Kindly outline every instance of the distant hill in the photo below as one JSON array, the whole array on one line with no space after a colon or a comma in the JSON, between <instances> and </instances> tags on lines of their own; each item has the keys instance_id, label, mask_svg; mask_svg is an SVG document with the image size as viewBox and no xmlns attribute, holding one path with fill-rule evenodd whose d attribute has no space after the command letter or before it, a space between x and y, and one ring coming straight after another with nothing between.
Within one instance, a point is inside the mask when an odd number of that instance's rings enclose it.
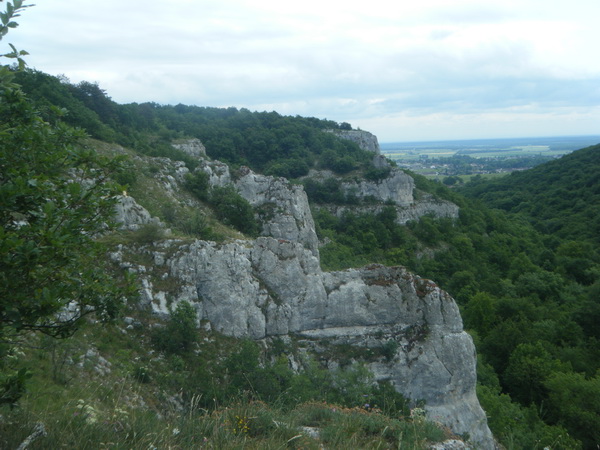
<instances>
[{"instance_id":1,"label":"distant hill","mask_svg":"<svg viewBox=\"0 0 600 450\"><path fill-rule=\"evenodd\" d=\"M355 143L345 139L339 139L331 133L324 133L323 130L352 130L351 124L324 119L285 116L275 112L252 112L246 109L206 107L182 105L160 105L154 102L123 104L115 103L97 84L84 81L77 84L70 83L67 79L53 76L34 70L27 70L15 73L15 78L29 97L43 111L51 112L54 105L65 109L65 114L61 119L70 125L82 128L94 138L107 142L117 143L149 156L161 156L183 161L191 170L198 161L186 154L173 148L171 142L184 138L196 138L201 140L206 147L208 156L235 166L250 166L253 170L269 175L296 178L306 175L311 168L327 169L339 174L345 174L359 169L366 170L372 167L373 153L362 149Z\"/></svg>"},{"instance_id":2,"label":"distant hill","mask_svg":"<svg viewBox=\"0 0 600 450\"><path fill-rule=\"evenodd\" d=\"M480 200L491 207L525 215L539 231L566 239L581 240L589 240L600 244L600 143L572 153L524 172L516 172L499 179L487 181L476 177L459 190L463 195Z\"/></svg>"}]
</instances>

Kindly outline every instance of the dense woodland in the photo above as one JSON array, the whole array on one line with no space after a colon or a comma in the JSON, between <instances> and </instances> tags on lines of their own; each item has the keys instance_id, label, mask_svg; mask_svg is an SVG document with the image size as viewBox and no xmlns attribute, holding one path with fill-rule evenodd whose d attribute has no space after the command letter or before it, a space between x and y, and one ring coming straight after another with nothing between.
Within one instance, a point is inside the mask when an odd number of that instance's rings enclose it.
<instances>
[{"instance_id":1,"label":"dense woodland","mask_svg":"<svg viewBox=\"0 0 600 450\"><path fill-rule=\"evenodd\" d=\"M489 424L496 437L509 448L534 448L541 442L555 448L594 448L600 441L600 240L600 145L580 150L535 168L492 181L476 178L456 191L414 174L417 189L459 204L459 220L425 218L403 227L395 223L392 205L378 215L351 213L337 219L320 206L331 202L355 204L353 199L335 197L335 189L305 181L321 240L329 242L321 250L323 268L333 270L376 262L392 265L404 265L423 277L431 278L454 297L460 305L465 326L475 340L479 356L479 399L489 415ZM108 162L97 162L88 154L59 153L65 142L75 138L67 125L80 128L98 140L117 143L140 153L182 160L193 169L193 159L169 146L175 139L200 138L210 157L230 163L234 167L246 164L259 172L298 180L312 168L329 169L341 176L385 176L370 168L371 154L322 130L351 127L328 120L285 116L272 112L147 103L118 105L97 84L86 82L77 84L33 70L3 72L4 94L9 100L0 109L3 136L15 136L12 129L22 129L26 140L53 137L54 153L87 171L105 167ZM63 167L53 166L53 153L45 161L32 161L21 155L14 155L4 139L2 168L22 164L41 172L45 164L59 172ZM115 315L111 303L102 301L111 293L99 290L97 307ZM82 245L65 237L46 235L50 245ZM3 316L3 326L21 331L19 319ZM27 183L24 172L15 176L23 189L33 189L38 181ZM11 190L15 202L44 194L38 191L20 196ZM289 387L301 382L272 369L268 377L289 377ZM256 364L232 355L224 364ZM41 292L40 302L48 301L47 311L52 311L51 292ZM20 249L24 261L37 255L33 249ZM167 338L155 337L156 348L169 345ZM89 286L102 279L100 274L89 273ZM64 202L71 201L78 192L66 191ZM39 129L42 123L62 133ZM121 177L121 182L135 184L134 178ZM315 370L316 384L323 374ZM2 175L3 189L7 189L6 177ZM12 263L4 258L3 270ZM15 206L2 204L4 212ZM4 217L4 225L16 217ZM40 272L39 280L50 275Z\"/></svg>"}]
</instances>

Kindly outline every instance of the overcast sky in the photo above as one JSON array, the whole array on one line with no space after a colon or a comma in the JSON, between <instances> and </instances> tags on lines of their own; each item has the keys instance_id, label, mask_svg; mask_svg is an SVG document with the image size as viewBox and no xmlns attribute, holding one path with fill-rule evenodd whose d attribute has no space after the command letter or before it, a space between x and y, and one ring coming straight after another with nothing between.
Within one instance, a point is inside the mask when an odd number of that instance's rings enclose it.
<instances>
[{"instance_id":1,"label":"overcast sky","mask_svg":"<svg viewBox=\"0 0 600 450\"><path fill-rule=\"evenodd\" d=\"M73 82L96 81L118 103L154 101L158 103L241 108L345 121L376 134L381 142L427 140L600 134L600 0L555 1L539 0L372 0L359 2L350 0L142 0L31 0L37 5L22 12L20 26L3 40L0 50L3 54L8 41L29 52L28 66L54 75L64 74Z\"/></svg>"}]
</instances>

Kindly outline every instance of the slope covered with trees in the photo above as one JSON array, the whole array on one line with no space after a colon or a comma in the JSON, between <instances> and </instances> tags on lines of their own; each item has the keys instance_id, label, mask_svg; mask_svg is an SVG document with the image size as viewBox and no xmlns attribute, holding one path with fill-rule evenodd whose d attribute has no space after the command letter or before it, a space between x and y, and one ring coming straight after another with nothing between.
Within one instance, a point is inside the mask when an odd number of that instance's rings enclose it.
<instances>
[{"instance_id":1,"label":"slope covered with trees","mask_svg":"<svg viewBox=\"0 0 600 450\"><path fill-rule=\"evenodd\" d=\"M325 268L337 269L375 262L406 265L418 274L433 279L456 298L461 306L466 327L474 334L480 356L480 398L486 409L491 412L490 424L495 435L503 442L515 442L517 447L528 448L538 442L558 442L557 449L571 440L558 438L567 430L587 446L599 438L595 434L599 412L585 400L599 395L596 387L600 358L597 351L597 286L600 258L588 241L574 241L536 229L525 215L490 208L414 174L417 190L456 202L461 209L458 221L426 217L402 227L395 222L392 207L376 215L348 213L342 217L332 216L320 205L336 201L334 189L329 189L325 197L316 195L314 214L320 236L327 244L320 249ZM77 86L39 72L30 71L17 74L43 114L51 115L52 109L42 87L48 84L59 106L81 109L77 116L67 114L64 119L96 136L134 149L141 154L164 156L185 161L192 168L195 161L169 146L173 139L195 136L203 141L210 156L235 164L247 164L259 171L293 178L305 174L310 167L328 168L338 173L367 168L372 155L322 130L344 126L330 121L281 116L276 113L252 113L245 110L155 105L117 105L96 85L84 84ZM562 402L566 395L581 400L566 409ZM315 197L314 186L306 185L311 197ZM560 200L549 197L544 200L553 205ZM135 179L130 179L132 192L137 189ZM476 181L474 185L484 190L484 182ZM90 121L87 127L80 118Z\"/></svg>"},{"instance_id":2,"label":"slope covered with trees","mask_svg":"<svg viewBox=\"0 0 600 450\"><path fill-rule=\"evenodd\" d=\"M600 144L572 153L525 172L515 172L505 177L494 180L486 181L476 177L459 190L464 196L479 199L489 207L497 208L513 213L519 213L528 218L540 232L574 240L586 240L598 245L600 240L600 152Z\"/></svg>"},{"instance_id":3,"label":"slope covered with trees","mask_svg":"<svg viewBox=\"0 0 600 450\"><path fill-rule=\"evenodd\" d=\"M150 103L117 105L96 83L83 82L73 85L66 79L51 76L35 70L25 70L15 74L16 79L34 102L43 110L49 110L53 104L69 111L63 120L71 125L83 128L93 137L108 142L114 142L152 156L165 156L185 161L191 169L197 162L184 153L173 148L170 143L179 138L198 138L203 142L210 157L226 162L234 166L245 165L264 174L294 178L306 175L311 167L319 167L343 174L353 170L369 168L372 155L351 142L338 139L330 133L322 133L326 129L350 129L350 124L313 118L283 116L275 112L251 112L246 109L187 106L181 104L173 106Z\"/></svg>"}]
</instances>

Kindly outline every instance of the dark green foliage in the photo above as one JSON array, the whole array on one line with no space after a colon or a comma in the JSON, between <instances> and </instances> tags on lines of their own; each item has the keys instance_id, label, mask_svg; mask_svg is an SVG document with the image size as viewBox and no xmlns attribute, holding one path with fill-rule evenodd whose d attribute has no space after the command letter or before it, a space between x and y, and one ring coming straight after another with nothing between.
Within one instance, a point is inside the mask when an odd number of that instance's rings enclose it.
<instances>
[{"instance_id":1,"label":"dark green foliage","mask_svg":"<svg viewBox=\"0 0 600 450\"><path fill-rule=\"evenodd\" d=\"M214 210L219 220L250 236L257 236L260 231L254 208L237 192L233 186L218 187L210 187L208 173L198 170L186 176L185 187L200 200L207 202ZM182 224L186 230L191 228L194 234L210 238L211 231L203 227L203 221L199 216L195 216L193 223L189 220Z\"/></svg>"},{"instance_id":2,"label":"dark green foliage","mask_svg":"<svg viewBox=\"0 0 600 450\"><path fill-rule=\"evenodd\" d=\"M0 68L0 404L14 405L24 392L29 371L7 362L11 351L9 346L32 332L40 332L52 337L63 338L70 336L76 331L83 317L95 313L100 320L115 318L128 289L119 286L114 272L108 270L104 255L105 250L95 239L98 235L111 229L118 186L109 179L117 171L122 161L105 159L79 144L84 134L62 122L64 111L49 105L44 111L36 107L15 82L16 73L3 64ZM24 7L21 0L14 0L1 15L0 39L17 23L11 21ZM20 70L25 65L21 57L27 53L13 48L13 53L1 56L17 59Z\"/></svg>"},{"instance_id":3,"label":"dark green foliage","mask_svg":"<svg viewBox=\"0 0 600 450\"><path fill-rule=\"evenodd\" d=\"M597 211L600 206L600 144L564 156L557 160L546 163L524 172L515 172L508 176L492 181L485 182L480 179L467 183L460 191L467 196L483 200L487 205L508 211L527 215L538 230L565 238L576 240L590 240L596 244L600 243L600 221Z\"/></svg>"},{"instance_id":4,"label":"dark green foliage","mask_svg":"<svg viewBox=\"0 0 600 450\"><path fill-rule=\"evenodd\" d=\"M9 372L6 367L0 366L1 371L0 374L0 405L8 405L12 408L16 406L18 402L26 391L26 384L28 379L31 378L32 374L28 369L22 368L15 370Z\"/></svg>"},{"instance_id":5,"label":"dark green foliage","mask_svg":"<svg viewBox=\"0 0 600 450\"><path fill-rule=\"evenodd\" d=\"M182 219L176 222L178 228L185 233L206 240L218 240L223 239L214 232L212 228L209 226L205 217L201 212L193 212Z\"/></svg>"},{"instance_id":6,"label":"dark green foliage","mask_svg":"<svg viewBox=\"0 0 600 450\"><path fill-rule=\"evenodd\" d=\"M364 171L364 177L369 180L374 181L378 181L386 178L390 175L391 171L391 167L379 168L372 166Z\"/></svg>"},{"instance_id":7,"label":"dark green foliage","mask_svg":"<svg viewBox=\"0 0 600 450\"><path fill-rule=\"evenodd\" d=\"M210 197L210 203L213 207L219 219L224 223L232 226L242 232L251 236L258 236L259 229L259 225L255 217L253 208L248 201L241 197L233 187L229 186L227 187L215 187L211 190Z\"/></svg>"},{"instance_id":8,"label":"dark green foliage","mask_svg":"<svg viewBox=\"0 0 600 450\"><path fill-rule=\"evenodd\" d=\"M337 269L374 262L404 265L448 290L462 306L465 326L473 332L482 360L480 398L490 416L491 428L505 445L517 448L579 448L565 430L591 448L598 441L597 372L600 367L599 335L600 305L600 231L599 146L593 146L531 170L488 183L479 178L455 190L414 174L417 199L430 194L456 203L461 208L458 220L424 218L407 226L397 225L394 208L385 208L379 215L349 214L336 218L324 208L314 211L319 237L328 243L320 249L324 268ZM116 105L96 83L75 84L34 71L14 73L1 68L0 141L2 228L1 232L3 323L16 330L30 329L23 318L33 318L34 327L48 327L46 319L70 298L88 301L107 315L114 314L115 302L104 272L90 243L100 221L86 221L86 212L109 209L112 191L101 183L88 203L89 188L66 177L66 168L76 166L105 180L114 167L72 144L78 134L63 123L79 126L94 137L128 146L144 154L182 160L193 170L198 161L169 145L176 138L196 137L203 141L211 157L273 175L294 178L306 175L312 167L377 181L389 171L372 167L372 155L323 129L350 129L349 125L311 118L286 117L273 112L255 113L242 109L160 105L153 103ZM143 365L132 371L141 381L152 383L155 378L203 396L203 407L241 395L289 404L314 398L356 406L390 404L399 411L403 408L385 385L370 389L368 373L354 366L334 374L307 360L303 372L295 376L281 356L268 359L253 342L234 349L215 349L198 340L189 318L194 314L175 311L167 327L155 335L155 344L169 354L170 374L143 373ZM230 187L210 190L203 171L188 176L187 189L212 207L220 220L252 236L258 233L255 211ZM323 181L303 181L312 204L360 205L357 193L343 193L337 179ZM202 215L184 220L175 209L162 211L166 221L206 239L211 234ZM197 363L189 350L195 345L214 353L213 363ZM11 77L22 83L31 100L26 100L12 84ZM141 240L148 244L160 237L142 229ZM122 172L115 177L122 185L136 182ZM381 348L381 356L392 358L395 350L392 345ZM24 307L32 298L39 309ZM446 178L446 184L456 186L456 178ZM14 152L24 146L36 152ZM470 200L456 193L460 189ZM19 374L2 369L9 376Z\"/></svg>"},{"instance_id":9,"label":"dark green foliage","mask_svg":"<svg viewBox=\"0 0 600 450\"><path fill-rule=\"evenodd\" d=\"M209 175L205 172L201 170L197 170L192 173L186 175L185 182L185 188L187 189L199 199L204 201L208 200L210 184L209 183Z\"/></svg>"},{"instance_id":10,"label":"dark green foliage","mask_svg":"<svg viewBox=\"0 0 600 450\"><path fill-rule=\"evenodd\" d=\"M331 177L323 181L319 181L309 178L303 180L304 188L310 202L319 204L356 205L360 203L360 202L355 193L349 192L344 192L341 186L341 182L336 178Z\"/></svg>"},{"instance_id":11,"label":"dark green foliage","mask_svg":"<svg viewBox=\"0 0 600 450\"><path fill-rule=\"evenodd\" d=\"M321 253L321 265L328 270L333 270L362 265L372 262L385 262L393 264L406 264L406 250L411 251L416 243L416 239L407 233L406 228L395 223L395 209L388 205L378 215L364 214L357 215L350 213L346 213L340 218L335 217L323 208L315 211L314 215L318 233L323 237L328 237L332 241L324 246Z\"/></svg>"},{"instance_id":12,"label":"dark green foliage","mask_svg":"<svg viewBox=\"0 0 600 450\"><path fill-rule=\"evenodd\" d=\"M394 214L375 216L346 216L337 219L323 209L314 213L318 234L331 242L321 248L322 265L329 269L338 269L370 262L383 262L406 265L420 275L434 280L453 295L462 307L465 326L476 334L478 352L488 363L486 372L497 380L497 394L486 393L485 403L500 416L491 421L492 430L507 442L519 442L518 448L526 448L540 438L549 445L555 445L559 448L577 448L572 438L564 436L565 430L545 425L542 420L550 420L547 415L539 416L536 411L549 403L548 381L554 376L579 372L590 377L600 368L600 354L595 348L598 339L600 262L596 246L580 239L577 233L572 241L548 236L533 228L526 217L488 209L479 203L459 197L441 184L417 177L417 188L453 201L460 205L460 218L456 221L426 217L403 228L393 222ZM550 425L558 423L567 428L574 438L588 440L572 419L562 418L558 407ZM517 414L522 422L510 421L504 414ZM416 259L415 251L432 248L422 256ZM496 398L501 391L511 395Z\"/></svg>"},{"instance_id":13,"label":"dark green foliage","mask_svg":"<svg viewBox=\"0 0 600 450\"><path fill-rule=\"evenodd\" d=\"M183 301L178 303L175 309L171 310L169 318L165 327L155 329L152 335L152 341L155 347L160 350L172 354L184 354L190 352L198 340L197 321L197 314L193 306L188 301Z\"/></svg>"},{"instance_id":14,"label":"dark green foliage","mask_svg":"<svg viewBox=\"0 0 600 450\"><path fill-rule=\"evenodd\" d=\"M110 223L118 187L109 182L109 176L119 164L118 160L105 160L86 148L77 145L81 133L57 121L56 126L44 122L19 89L7 89L0 93L0 214L0 328L10 327L16 331L35 330L58 336L66 336L73 332L75 323L80 316L95 310L109 317L116 313L119 294L100 261L102 247L92 239ZM60 320L52 316L71 301L79 302L78 312L72 319Z\"/></svg>"},{"instance_id":15,"label":"dark green foliage","mask_svg":"<svg viewBox=\"0 0 600 450\"><path fill-rule=\"evenodd\" d=\"M532 403L541 404L543 400L547 398L548 393L545 387L545 383L549 376L558 372L568 372L571 370L570 365L562 363L558 360L552 357L539 341L534 344L525 343L518 345L516 349L511 353L506 370L504 371L503 376L506 380L504 384L513 397L524 405L529 405Z\"/></svg>"},{"instance_id":16,"label":"dark green foliage","mask_svg":"<svg viewBox=\"0 0 600 450\"><path fill-rule=\"evenodd\" d=\"M138 230L134 231L130 236L130 239L134 242L141 245L151 245L165 238L165 231L163 227L156 223L148 223L140 226Z\"/></svg>"},{"instance_id":17,"label":"dark green foliage","mask_svg":"<svg viewBox=\"0 0 600 450\"><path fill-rule=\"evenodd\" d=\"M564 426L575 436L582 440L585 448L596 448L600 439L600 373L593 377L587 378L583 374L557 372L550 375L545 382L545 386L549 391L549 412L550 420Z\"/></svg>"},{"instance_id":18,"label":"dark green foliage","mask_svg":"<svg viewBox=\"0 0 600 450\"><path fill-rule=\"evenodd\" d=\"M264 171L265 175L284 177L289 179L298 178L307 175L310 169L307 161L297 158L299 159L279 159L272 163L268 164Z\"/></svg>"},{"instance_id":19,"label":"dark green foliage","mask_svg":"<svg viewBox=\"0 0 600 450\"><path fill-rule=\"evenodd\" d=\"M29 70L17 75L27 93L43 108L50 108L50 104L69 110L68 123L83 128L95 138L124 145L151 156L163 156L182 161L192 170L198 162L183 152L173 148L170 144L175 138L192 137L201 139L210 157L224 161L235 166L248 165L254 170L272 175L294 178L306 175L309 169L316 166L329 169L341 174L360 168L371 168L372 154L359 148L355 143L338 138L324 130L342 128L337 122L313 118L287 117L274 112L251 112L246 109L201 107L181 105L161 105L150 103L120 105L112 101L105 91L96 84L85 81L75 85L66 80ZM350 125L344 124L345 130Z\"/></svg>"},{"instance_id":20,"label":"dark green foliage","mask_svg":"<svg viewBox=\"0 0 600 450\"><path fill-rule=\"evenodd\" d=\"M566 429L560 426L548 426L541 418L534 406L524 407L512 401L510 396L506 394L501 394L497 391L486 386L478 386L477 392L478 398L488 417L488 423L493 432L496 439L505 444L506 448L523 449L546 448L569 450L582 449L581 443L569 435Z\"/></svg>"}]
</instances>

